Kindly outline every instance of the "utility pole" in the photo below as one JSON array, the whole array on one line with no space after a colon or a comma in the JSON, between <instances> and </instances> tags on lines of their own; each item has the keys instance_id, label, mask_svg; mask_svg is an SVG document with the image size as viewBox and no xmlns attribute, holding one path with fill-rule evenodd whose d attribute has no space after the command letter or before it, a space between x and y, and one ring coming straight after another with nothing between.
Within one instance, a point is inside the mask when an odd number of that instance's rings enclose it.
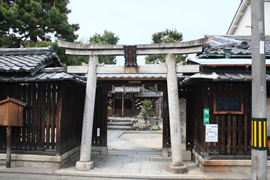
<instances>
[{"instance_id":1,"label":"utility pole","mask_svg":"<svg viewBox=\"0 0 270 180\"><path fill-rule=\"evenodd\" d=\"M256 179L265 180L267 179L267 125L266 96L266 77L265 54L265 45L264 12L264 0L251 0L251 20L252 30L251 34L252 40L252 78L253 76L252 85L252 106L251 137L252 157L251 178L254 180Z\"/></svg>"}]
</instances>

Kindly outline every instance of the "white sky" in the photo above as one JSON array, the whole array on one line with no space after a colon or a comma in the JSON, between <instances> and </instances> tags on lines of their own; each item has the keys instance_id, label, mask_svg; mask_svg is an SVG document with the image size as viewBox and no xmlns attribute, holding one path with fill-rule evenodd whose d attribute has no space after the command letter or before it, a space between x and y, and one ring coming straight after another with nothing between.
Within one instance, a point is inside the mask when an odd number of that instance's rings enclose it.
<instances>
[{"instance_id":1,"label":"white sky","mask_svg":"<svg viewBox=\"0 0 270 180\"><path fill-rule=\"evenodd\" d=\"M196 39L203 38L205 34L212 35L224 35L227 31L240 3L240 0L70 0L69 8L72 12L68 15L69 23L78 23L80 26L80 30L76 32L79 36L78 40L84 39L88 39L96 33L103 34L104 29L110 31L120 38L118 44L124 45L145 44L150 44L152 35L153 33L163 31L166 29L175 29L179 32L183 32L183 41L195 40ZM144 64L144 57L138 57L138 64ZM118 57L118 64L123 64L123 57Z\"/></svg>"}]
</instances>

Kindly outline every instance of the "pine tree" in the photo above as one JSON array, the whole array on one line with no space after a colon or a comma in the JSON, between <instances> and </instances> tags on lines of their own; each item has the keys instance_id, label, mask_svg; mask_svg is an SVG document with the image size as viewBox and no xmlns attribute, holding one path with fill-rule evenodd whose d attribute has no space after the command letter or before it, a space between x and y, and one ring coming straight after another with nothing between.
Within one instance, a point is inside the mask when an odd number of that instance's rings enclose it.
<instances>
[{"instance_id":1,"label":"pine tree","mask_svg":"<svg viewBox=\"0 0 270 180\"><path fill-rule=\"evenodd\" d=\"M69 2L69 0L1 0L0 3L0 47L20 47L20 42L28 40L35 42L40 41L48 41L52 40L52 36L53 34L56 38L60 38L64 40L73 42L78 36L73 33L79 29L79 24L69 24L67 16L71 11L67 9L67 5Z\"/></svg>"},{"instance_id":2,"label":"pine tree","mask_svg":"<svg viewBox=\"0 0 270 180\"><path fill-rule=\"evenodd\" d=\"M165 31L161 32L154 33L152 36L152 42L153 44L160 43L173 43L182 41L182 33L178 32L176 31L178 30L170 30L166 29ZM145 58L145 63L148 64L157 64L160 62L165 62L165 55L150 55ZM176 58L176 63L183 62L186 58L188 56L184 55L177 55Z\"/></svg>"},{"instance_id":3,"label":"pine tree","mask_svg":"<svg viewBox=\"0 0 270 180\"><path fill-rule=\"evenodd\" d=\"M97 33L92 36L89 40L89 44L96 44L100 45L113 44L117 44L119 40L119 37L117 36L112 32L105 30L103 34L104 35L101 35ZM100 56L99 59L99 63L110 64L116 64L116 56Z\"/></svg>"}]
</instances>

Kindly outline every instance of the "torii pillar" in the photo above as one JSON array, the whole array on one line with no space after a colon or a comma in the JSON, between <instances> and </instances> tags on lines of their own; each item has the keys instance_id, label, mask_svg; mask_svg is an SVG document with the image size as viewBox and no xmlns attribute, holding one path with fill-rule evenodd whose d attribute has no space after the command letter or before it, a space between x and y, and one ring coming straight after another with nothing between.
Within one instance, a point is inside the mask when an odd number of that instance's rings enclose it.
<instances>
[{"instance_id":1,"label":"torii pillar","mask_svg":"<svg viewBox=\"0 0 270 180\"><path fill-rule=\"evenodd\" d=\"M180 111L179 104L178 87L177 82L176 67L175 54L168 54L166 55L167 75L167 86L169 111L170 127L171 150L172 158L172 163L169 167L169 171L173 173L183 173L187 172L187 167L184 165L182 155L182 150L180 120Z\"/></svg>"},{"instance_id":2,"label":"torii pillar","mask_svg":"<svg viewBox=\"0 0 270 180\"><path fill-rule=\"evenodd\" d=\"M197 53L202 51L202 46L210 43L210 37L196 40L185 42L160 44L138 45L136 47L136 55L142 55L167 54L166 59L167 69L162 66L156 67L152 69L148 67L140 67L136 73L167 73L167 79L169 112L171 139L172 165L171 163L169 170L173 173L183 173L187 172L187 169L183 162L182 157L180 118L179 103L177 79L176 72L199 72L199 66L196 65L190 66L181 66L182 70L176 70L175 54L182 54ZM66 48L66 54L90 56L88 70L85 70L85 65L74 71L69 71L69 73L88 73L86 92L84 116L83 121L83 128L81 144L81 149L80 160L76 164L76 170L89 170L93 168L93 163L91 160L91 151L92 133L94 114L95 97L97 78L96 78L98 58L99 55L104 56L121 56L125 55L123 45L85 45L65 42L60 40L58 41L59 47L63 47ZM114 68L108 67L108 69L103 67L98 70L99 71L119 73L127 73L124 68ZM193 66L195 66L197 70L194 71Z\"/></svg>"},{"instance_id":3,"label":"torii pillar","mask_svg":"<svg viewBox=\"0 0 270 180\"><path fill-rule=\"evenodd\" d=\"M89 170L93 168L93 161L91 161L91 155L92 135L93 129L94 111L96 92L97 77L96 72L96 67L98 63L98 56L89 56L88 70L87 81L86 89L85 104L83 118L82 138L81 140L80 159L76 164L76 170L80 170L82 171Z\"/></svg>"}]
</instances>

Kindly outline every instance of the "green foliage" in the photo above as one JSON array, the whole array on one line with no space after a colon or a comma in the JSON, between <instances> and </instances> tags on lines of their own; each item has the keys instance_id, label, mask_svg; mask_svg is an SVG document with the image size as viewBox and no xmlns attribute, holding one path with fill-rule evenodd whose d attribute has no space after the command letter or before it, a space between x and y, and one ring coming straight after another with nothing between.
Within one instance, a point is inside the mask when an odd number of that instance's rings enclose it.
<instances>
[{"instance_id":1,"label":"green foliage","mask_svg":"<svg viewBox=\"0 0 270 180\"><path fill-rule=\"evenodd\" d=\"M89 43L89 44L96 45L98 45L117 44L119 40L119 37L114 34L113 32L108 32L110 31L105 30L103 35L101 35L97 33L91 37L90 36ZM99 63L110 64L116 64L116 56L100 56L99 59Z\"/></svg>"},{"instance_id":2,"label":"green foliage","mask_svg":"<svg viewBox=\"0 0 270 180\"><path fill-rule=\"evenodd\" d=\"M152 101L150 100L145 99L143 102L143 107L141 111L143 117L146 118L150 115L152 109L151 104L152 106Z\"/></svg>"},{"instance_id":3,"label":"green foliage","mask_svg":"<svg viewBox=\"0 0 270 180\"><path fill-rule=\"evenodd\" d=\"M78 36L73 33L79 29L79 24L69 24L67 16L71 11L67 9L67 5L70 0L30 0L0 0L0 47L20 47L20 43L23 41L30 40L34 42L41 41L50 41L52 34L57 38L73 42Z\"/></svg>"},{"instance_id":4,"label":"green foliage","mask_svg":"<svg viewBox=\"0 0 270 180\"><path fill-rule=\"evenodd\" d=\"M154 33L152 36L152 42L153 44L160 43L173 43L182 41L182 33L178 32L174 29L175 30L170 30L166 29L165 31L161 32ZM160 62L164 63L165 61L165 55L150 55L145 58L145 63L148 64L159 64ZM176 63L183 62L186 58L188 56L184 55L177 55L176 58Z\"/></svg>"}]
</instances>

